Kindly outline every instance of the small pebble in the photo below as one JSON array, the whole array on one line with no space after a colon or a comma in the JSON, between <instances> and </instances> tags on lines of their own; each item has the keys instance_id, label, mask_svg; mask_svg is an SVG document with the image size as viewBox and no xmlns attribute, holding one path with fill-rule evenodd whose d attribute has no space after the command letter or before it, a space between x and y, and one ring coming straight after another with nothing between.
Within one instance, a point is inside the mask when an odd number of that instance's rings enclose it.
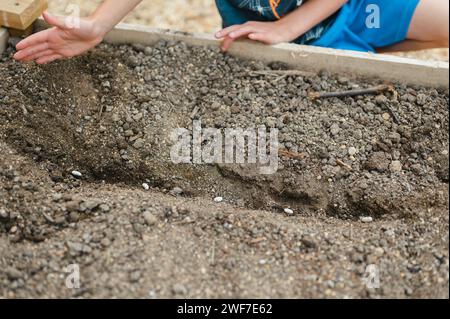
<instances>
[{"instance_id":1,"label":"small pebble","mask_svg":"<svg viewBox=\"0 0 450 319\"><path fill-rule=\"evenodd\" d=\"M72 222L78 222L80 217L78 213L73 211L69 213L69 221Z\"/></svg>"},{"instance_id":2,"label":"small pebble","mask_svg":"<svg viewBox=\"0 0 450 319\"><path fill-rule=\"evenodd\" d=\"M348 154L351 156L352 156L356 155L357 151L358 150L354 147L350 147L348 150Z\"/></svg>"},{"instance_id":3,"label":"small pebble","mask_svg":"<svg viewBox=\"0 0 450 319\"><path fill-rule=\"evenodd\" d=\"M22 272L21 272L15 268L11 267L7 267L5 270L6 276L7 274L8 279L12 280L16 280L22 278L23 276Z\"/></svg>"},{"instance_id":4,"label":"small pebble","mask_svg":"<svg viewBox=\"0 0 450 319\"><path fill-rule=\"evenodd\" d=\"M392 161L389 167L390 171L393 172L398 172L402 171L402 165L400 161L396 160L394 161Z\"/></svg>"},{"instance_id":5,"label":"small pebble","mask_svg":"<svg viewBox=\"0 0 450 319\"><path fill-rule=\"evenodd\" d=\"M293 215L294 213L294 211L292 209L286 208L285 207L284 212L289 215Z\"/></svg>"},{"instance_id":6,"label":"small pebble","mask_svg":"<svg viewBox=\"0 0 450 319\"><path fill-rule=\"evenodd\" d=\"M52 196L53 201L56 202L60 201L62 198L63 197L62 194L58 193L54 194Z\"/></svg>"},{"instance_id":7,"label":"small pebble","mask_svg":"<svg viewBox=\"0 0 450 319\"><path fill-rule=\"evenodd\" d=\"M134 283L139 281L142 275L141 276L141 272L137 271L132 271L134 272L130 273L130 282L133 282Z\"/></svg>"},{"instance_id":8,"label":"small pebble","mask_svg":"<svg viewBox=\"0 0 450 319\"><path fill-rule=\"evenodd\" d=\"M103 247L107 247L111 245L111 243L110 239L109 239L105 237L105 238L102 239L101 242L100 242Z\"/></svg>"},{"instance_id":9,"label":"small pebble","mask_svg":"<svg viewBox=\"0 0 450 319\"><path fill-rule=\"evenodd\" d=\"M179 284L174 284L172 288L172 292L176 295L186 295L188 291L187 292L187 288L183 285L178 283Z\"/></svg>"},{"instance_id":10,"label":"small pebble","mask_svg":"<svg viewBox=\"0 0 450 319\"><path fill-rule=\"evenodd\" d=\"M101 204L99 207L101 211L105 212L109 212L110 210L110 209L109 205L105 204Z\"/></svg>"},{"instance_id":11,"label":"small pebble","mask_svg":"<svg viewBox=\"0 0 450 319\"><path fill-rule=\"evenodd\" d=\"M144 189L145 190L149 190L150 188L149 184L145 183L143 183L142 186Z\"/></svg>"},{"instance_id":12,"label":"small pebble","mask_svg":"<svg viewBox=\"0 0 450 319\"><path fill-rule=\"evenodd\" d=\"M134 148L139 149L143 147L145 142L142 138L138 138L134 143L133 146Z\"/></svg>"},{"instance_id":13,"label":"small pebble","mask_svg":"<svg viewBox=\"0 0 450 319\"><path fill-rule=\"evenodd\" d=\"M330 133L334 136L335 136L340 132L340 128L338 124L334 123L336 124L333 124L330 128Z\"/></svg>"},{"instance_id":14,"label":"small pebble","mask_svg":"<svg viewBox=\"0 0 450 319\"><path fill-rule=\"evenodd\" d=\"M156 224L157 223L157 219L153 214L148 211L145 211L143 214L144 219L147 225L152 226Z\"/></svg>"},{"instance_id":15,"label":"small pebble","mask_svg":"<svg viewBox=\"0 0 450 319\"><path fill-rule=\"evenodd\" d=\"M5 219L9 217L9 214L5 211L7 210L1 209L0 210L0 218L1 218Z\"/></svg>"},{"instance_id":16,"label":"small pebble","mask_svg":"<svg viewBox=\"0 0 450 319\"><path fill-rule=\"evenodd\" d=\"M178 187L174 187L170 192L172 195L177 196L181 195L183 193L183 189L182 189Z\"/></svg>"},{"instance_id":17,"label":"small pebble","mask_svg":"<svg viewBox=\"0 0 450 319\"><path fill-rule=\"evenodd\" d=\"M214 202L219 203L223 201L223 197L216 197L215 199L214 197Z\"/></svg>"}]
</instances>

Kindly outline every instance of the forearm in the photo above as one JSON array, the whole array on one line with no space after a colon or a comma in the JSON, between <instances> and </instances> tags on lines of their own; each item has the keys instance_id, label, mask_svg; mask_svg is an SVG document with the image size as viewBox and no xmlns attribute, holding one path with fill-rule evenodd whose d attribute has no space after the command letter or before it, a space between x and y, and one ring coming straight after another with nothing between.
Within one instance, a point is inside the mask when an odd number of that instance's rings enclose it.
<instances>
[{"instance_id":1,"label":"forearm","mask_svg":"<svg viewBox=\"0 0 450 319\"><path fill-rule=\"evenodd\" d=\"M94 22L100 33L105 34L108 32L117 24L131 11L143 0L126 0L122 1L114 0L106 0L102 2L102 3L90 17Z\"/></svg>"},{"instance_id":2,"label":"forearm","mask_svg":"<svg viewBox=\"0 0 450 319\"><path fill-rule=\"evenodd\" d=\"M307 0L304 4L294 11L277 22L285 27L290 37L294 39L302 35L318 24L337 12L348 0Z\"/></svg>"}]
</instances>

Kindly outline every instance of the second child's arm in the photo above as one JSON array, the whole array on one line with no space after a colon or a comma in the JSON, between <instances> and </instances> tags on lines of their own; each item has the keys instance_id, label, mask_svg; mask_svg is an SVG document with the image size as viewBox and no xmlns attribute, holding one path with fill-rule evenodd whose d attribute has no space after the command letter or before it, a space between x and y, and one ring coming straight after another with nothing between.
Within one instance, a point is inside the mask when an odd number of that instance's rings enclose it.
<instances>
[{"instance_id":1,"label":"second child's arm","mask_svg":"<svg viewBox=\"0 0 450 319\"><path fill-rule=\"evenodd\" d=\"M43 15L46 22L53 27L30 36L17 44L17 51L13 58L20 61L35 61L40 64L45 64L55 60L79 55L89 50L101 42L104 36L132 10L143 0L129 0L125 1L109 0L105 0L90 17L78 20L75 24L71 19L69 24L64 20L49 14L46 11Z\"/></svg>"},{"instance_id":2,"label":"second child's arm","mask_svg":"<svg viewBox=\"0 0 450 319\"><path fill-rule=\"evenodd\" d=\"M216 33L216 38L223 39L222 48L224 51L228 50L233 41L239 38L245 37L268 44L275 44L283 42L290 42L296 39L308 31L312 28L332 15L340 9L349 0L308 0L307 2L288 15L275 22L261 22L251 21L244 24L231 26Z\"/></svg>"}]
</instances>

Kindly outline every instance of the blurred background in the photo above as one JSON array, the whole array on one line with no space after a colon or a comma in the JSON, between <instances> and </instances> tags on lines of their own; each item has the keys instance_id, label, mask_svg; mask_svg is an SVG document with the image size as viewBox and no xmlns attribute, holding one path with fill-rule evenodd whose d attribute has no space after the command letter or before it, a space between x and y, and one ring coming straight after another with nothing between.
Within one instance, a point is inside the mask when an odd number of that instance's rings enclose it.
<instances>
[{"instance_id":1,"label":"blurred background","mask_svg":"<svg viewBox=\"0 0 450 319\"><path fill-rule=\"evenodd\" d=\"M189 32L206 33L212 33L220 29L221 23L220 17L216 9L214 0L143 0L141 4L123 21L129 23L145 25L153 27L170 29ZM69 4L76 4L80 7L82 16L86 16L94 10L101 0L48 0L49 4L49 11L55 13L64 14ZM434 60L449 61L449 49L437 49L411 53L400 53L399 55L428 60Z\"/></svg>"}]
</instances>

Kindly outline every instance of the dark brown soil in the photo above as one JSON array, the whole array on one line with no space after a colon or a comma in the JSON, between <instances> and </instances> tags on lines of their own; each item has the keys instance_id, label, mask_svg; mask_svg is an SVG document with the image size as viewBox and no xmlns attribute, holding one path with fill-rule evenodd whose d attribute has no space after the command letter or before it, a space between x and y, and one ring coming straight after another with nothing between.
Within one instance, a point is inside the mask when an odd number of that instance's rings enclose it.
<instances>
[{"instance_id":1,"label":"dark brown soil","mask_svg":"<svg viewBox=\"0 0 450 319\"><path fill-rule=\"evenodd\" d=\"M104 45L83 57L42 67L18 64L10 60L11 50L4 54L0 64L0 170L0 222L0 281L0 295L7 297L147 297L448 297L448 91L394 84L394 91L375 95L315 100L308 98L310 92L347 90L378 85L379 81L345 78L324 72L316 76L273 76L271 70L285 67L276 63L267 66L255 61L242 61L210 49L188 47L181 43L161 43L152 48ZM178 127L192 129L192 120L201 120L203 126L223 129L231 127L252 128L261 125L279 129L281 165L274 175L261 175L256 165L223 165L175 164L170 160L171 132ZM63 268L72 263L80 264L83 286L78 290L65 289ZM367 264L380 268L381 289L368 289L362 281ZM224 197L224 203L214 203L213 198ZM284 213L286 207L295 213L289 216ZM142 183L150 185L150 191L143 190ZM81 172L81 178L72 174L73 170ZM374 222L362 223L370 216Z\"/></svg>"}]
</instances>

